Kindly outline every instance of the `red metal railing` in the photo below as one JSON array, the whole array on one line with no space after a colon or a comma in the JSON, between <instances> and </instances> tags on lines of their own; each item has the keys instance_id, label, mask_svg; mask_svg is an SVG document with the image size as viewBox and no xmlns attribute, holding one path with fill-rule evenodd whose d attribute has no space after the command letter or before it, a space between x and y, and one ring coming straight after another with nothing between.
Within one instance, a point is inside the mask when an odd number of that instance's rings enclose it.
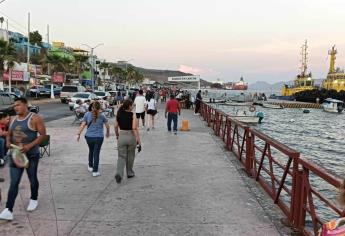
<instances>
[{"instance_id":1,"label":"red metal railing","mask_svg":"<svg viewBox=\"0 0 345 236\"><path fill-rule=\"evenodd\" d=\"M298 230L304 235L317 235L318 230L324 222L321 212L317 210L319 204L323 204L322 209L332 212L332 217L336 218L345 216L345 211L341 209L338 205L334 203L330 196L324 196L311 180L310 175L318 179L318 184L327 184L333 187L335 190L340 187L341 181L339 178L332 175L322 168L314 164L308 160L300 157L300 153L273 139L255 129L251 128L232 118L228 115L202 102L201 109L201 114L205 121L224 142L228 150L232 152L243 165L248 175L257 181L280 208L287 217L292 226Z\"/></svg>"}]
</instances>

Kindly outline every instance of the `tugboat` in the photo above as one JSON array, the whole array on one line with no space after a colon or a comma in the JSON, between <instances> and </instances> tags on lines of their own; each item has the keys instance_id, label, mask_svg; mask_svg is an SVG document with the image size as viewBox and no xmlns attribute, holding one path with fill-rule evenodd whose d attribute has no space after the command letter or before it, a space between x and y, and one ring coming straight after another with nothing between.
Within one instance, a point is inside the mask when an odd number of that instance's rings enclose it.
<instances>
[{"instance_id":1,"label":"tugboat","mask_svg":"<svg viewBox=\"0 0 345 236\"><path fill-rule=\"evenodd\" d=\"M302 72L298 75L294 81L294 85L293 86L289 86L285 84L282 89L282 96L287 97L292 97L295 93L307 90L312 90L318 88L314 86L314 79L312 79L312 77L311 72L307 73L307 62L308 60L307 55L308 55L307 51L308 47L307 45L307 41L306 39L305 44L302 45L302 50L301 54L302 58L302 64L300 68Z\"/></svg>"},{"instance_id":2,"label":"tugboat","mask_svg":"<svg viewBox=\"0 0 345 236\"><path fill-rule=\"evenodd\" d=\"M328 90L335 90L340 93L341 89L345 91L345 74L344 70L340 70L339 68L335 68L335 64L337 51L334 44L331 50L330 49L328 53L330 56L330 65L328 74L326 79L322 82L322 87Z\"/></svg>"}]
</instances>

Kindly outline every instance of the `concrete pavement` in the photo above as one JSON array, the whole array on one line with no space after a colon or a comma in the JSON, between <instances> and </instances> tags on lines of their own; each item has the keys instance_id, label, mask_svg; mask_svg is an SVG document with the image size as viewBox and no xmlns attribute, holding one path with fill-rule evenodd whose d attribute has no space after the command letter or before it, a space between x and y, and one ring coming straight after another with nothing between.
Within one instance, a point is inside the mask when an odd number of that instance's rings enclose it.
<instances>
[{"instance_id":1,"label":"concrete pavement","mask_svg":"<svg viewBox=\"0 0 345 236\"><path fill-rule=\"evenodd\" d=\"M199 117L193 116L192 111L182 110L182 118L187 118L190 123L191 132L179 132L177 136L171 134L166 131L166 121L162 110L159 111L155 130L148 132L140 129L144 149L137 156L134 168L137 177L130 179L124 179L121 184L117 184L114 178L116 166L117 152L113 128L111 128L111 137L105 140L101 153L100 166L101 177L92 177L87 170L87 146L84 138L80 143L76 142L77 125L72 125L73 118L69 117L47 123L48 132L51 136L51 157L45 157L40 163L39 170L40 188L38 209L31 213L25 211L30 195L30 189L26 175L24 175L14 211L15 220L11 222L0 222L0 235L45 235L185 235L280 235L275 227L244 183L234 164L226 160L228 156L217 143L221 141L214 138ZM2 209L6 200L9 180L7 168L0 170L7 180L1 184L3 198Z\"/></svg>"}]
</instances>

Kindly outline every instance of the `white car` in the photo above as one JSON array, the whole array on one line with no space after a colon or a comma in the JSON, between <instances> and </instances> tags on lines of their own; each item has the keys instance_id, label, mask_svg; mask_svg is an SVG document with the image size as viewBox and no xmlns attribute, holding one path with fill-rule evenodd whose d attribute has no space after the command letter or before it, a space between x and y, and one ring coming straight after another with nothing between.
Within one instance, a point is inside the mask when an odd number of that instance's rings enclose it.
<instances>
[{"instance_id":1,"label":"white car","mask_svg":"<svg viewBox=\"0 0 345 236\"><path fill-rule=\"evenodd\" d=\"M110 98L111 100L111 94L109 92L101 91L95 91L94 93L98 98L103 100L104 98L105 96L109 102Z\"/></svg>"},{"instance_id":2,"label":"white car","mask_svg":"<svg viewBox=\"0 0 345 236\"><path fill-rule=\"evenodd\" d=\"M88 92L79 92L75 94L70 98L68 100L68 104L71 111L73 111L74 107L75 104L77 100L81 100L83 103L87 100L91 100L90 101L94 100L98 100L98 98L94 93Z\"/></svg>"}]
</instances>

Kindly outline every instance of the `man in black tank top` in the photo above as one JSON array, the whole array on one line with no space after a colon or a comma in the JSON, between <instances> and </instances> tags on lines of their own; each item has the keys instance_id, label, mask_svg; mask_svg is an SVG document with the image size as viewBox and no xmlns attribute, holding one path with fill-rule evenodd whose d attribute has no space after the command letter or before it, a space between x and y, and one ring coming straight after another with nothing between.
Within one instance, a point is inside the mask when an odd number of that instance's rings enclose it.
<instances>
[{"instance_id":1,"label":"man in black tank top","mask_svg":"<svg viewBox=\"0 0 345 236\"><path fill-rule=\"evenodd\" d=\"M37 200L39 184L37 174L38 165L40 154L38 149L39 145L46 137L46 130L42 118L35 114L29 112L26 98L19 98L15 100L14 108L17 114L11 123L6 142L9 148L11 144L14 144L21 147L21 152L26 154L29 160L29 164L26 170L29 178L31 190L31 197L26 211L32 211L36 209L38 204ZM18 192L18 188L24 169L18 167L11 159L10 170L11 181L7 199L6 208L0 213L0 219L9 220L13 220L13 208Z\"/></svg>"}]
</instances>

